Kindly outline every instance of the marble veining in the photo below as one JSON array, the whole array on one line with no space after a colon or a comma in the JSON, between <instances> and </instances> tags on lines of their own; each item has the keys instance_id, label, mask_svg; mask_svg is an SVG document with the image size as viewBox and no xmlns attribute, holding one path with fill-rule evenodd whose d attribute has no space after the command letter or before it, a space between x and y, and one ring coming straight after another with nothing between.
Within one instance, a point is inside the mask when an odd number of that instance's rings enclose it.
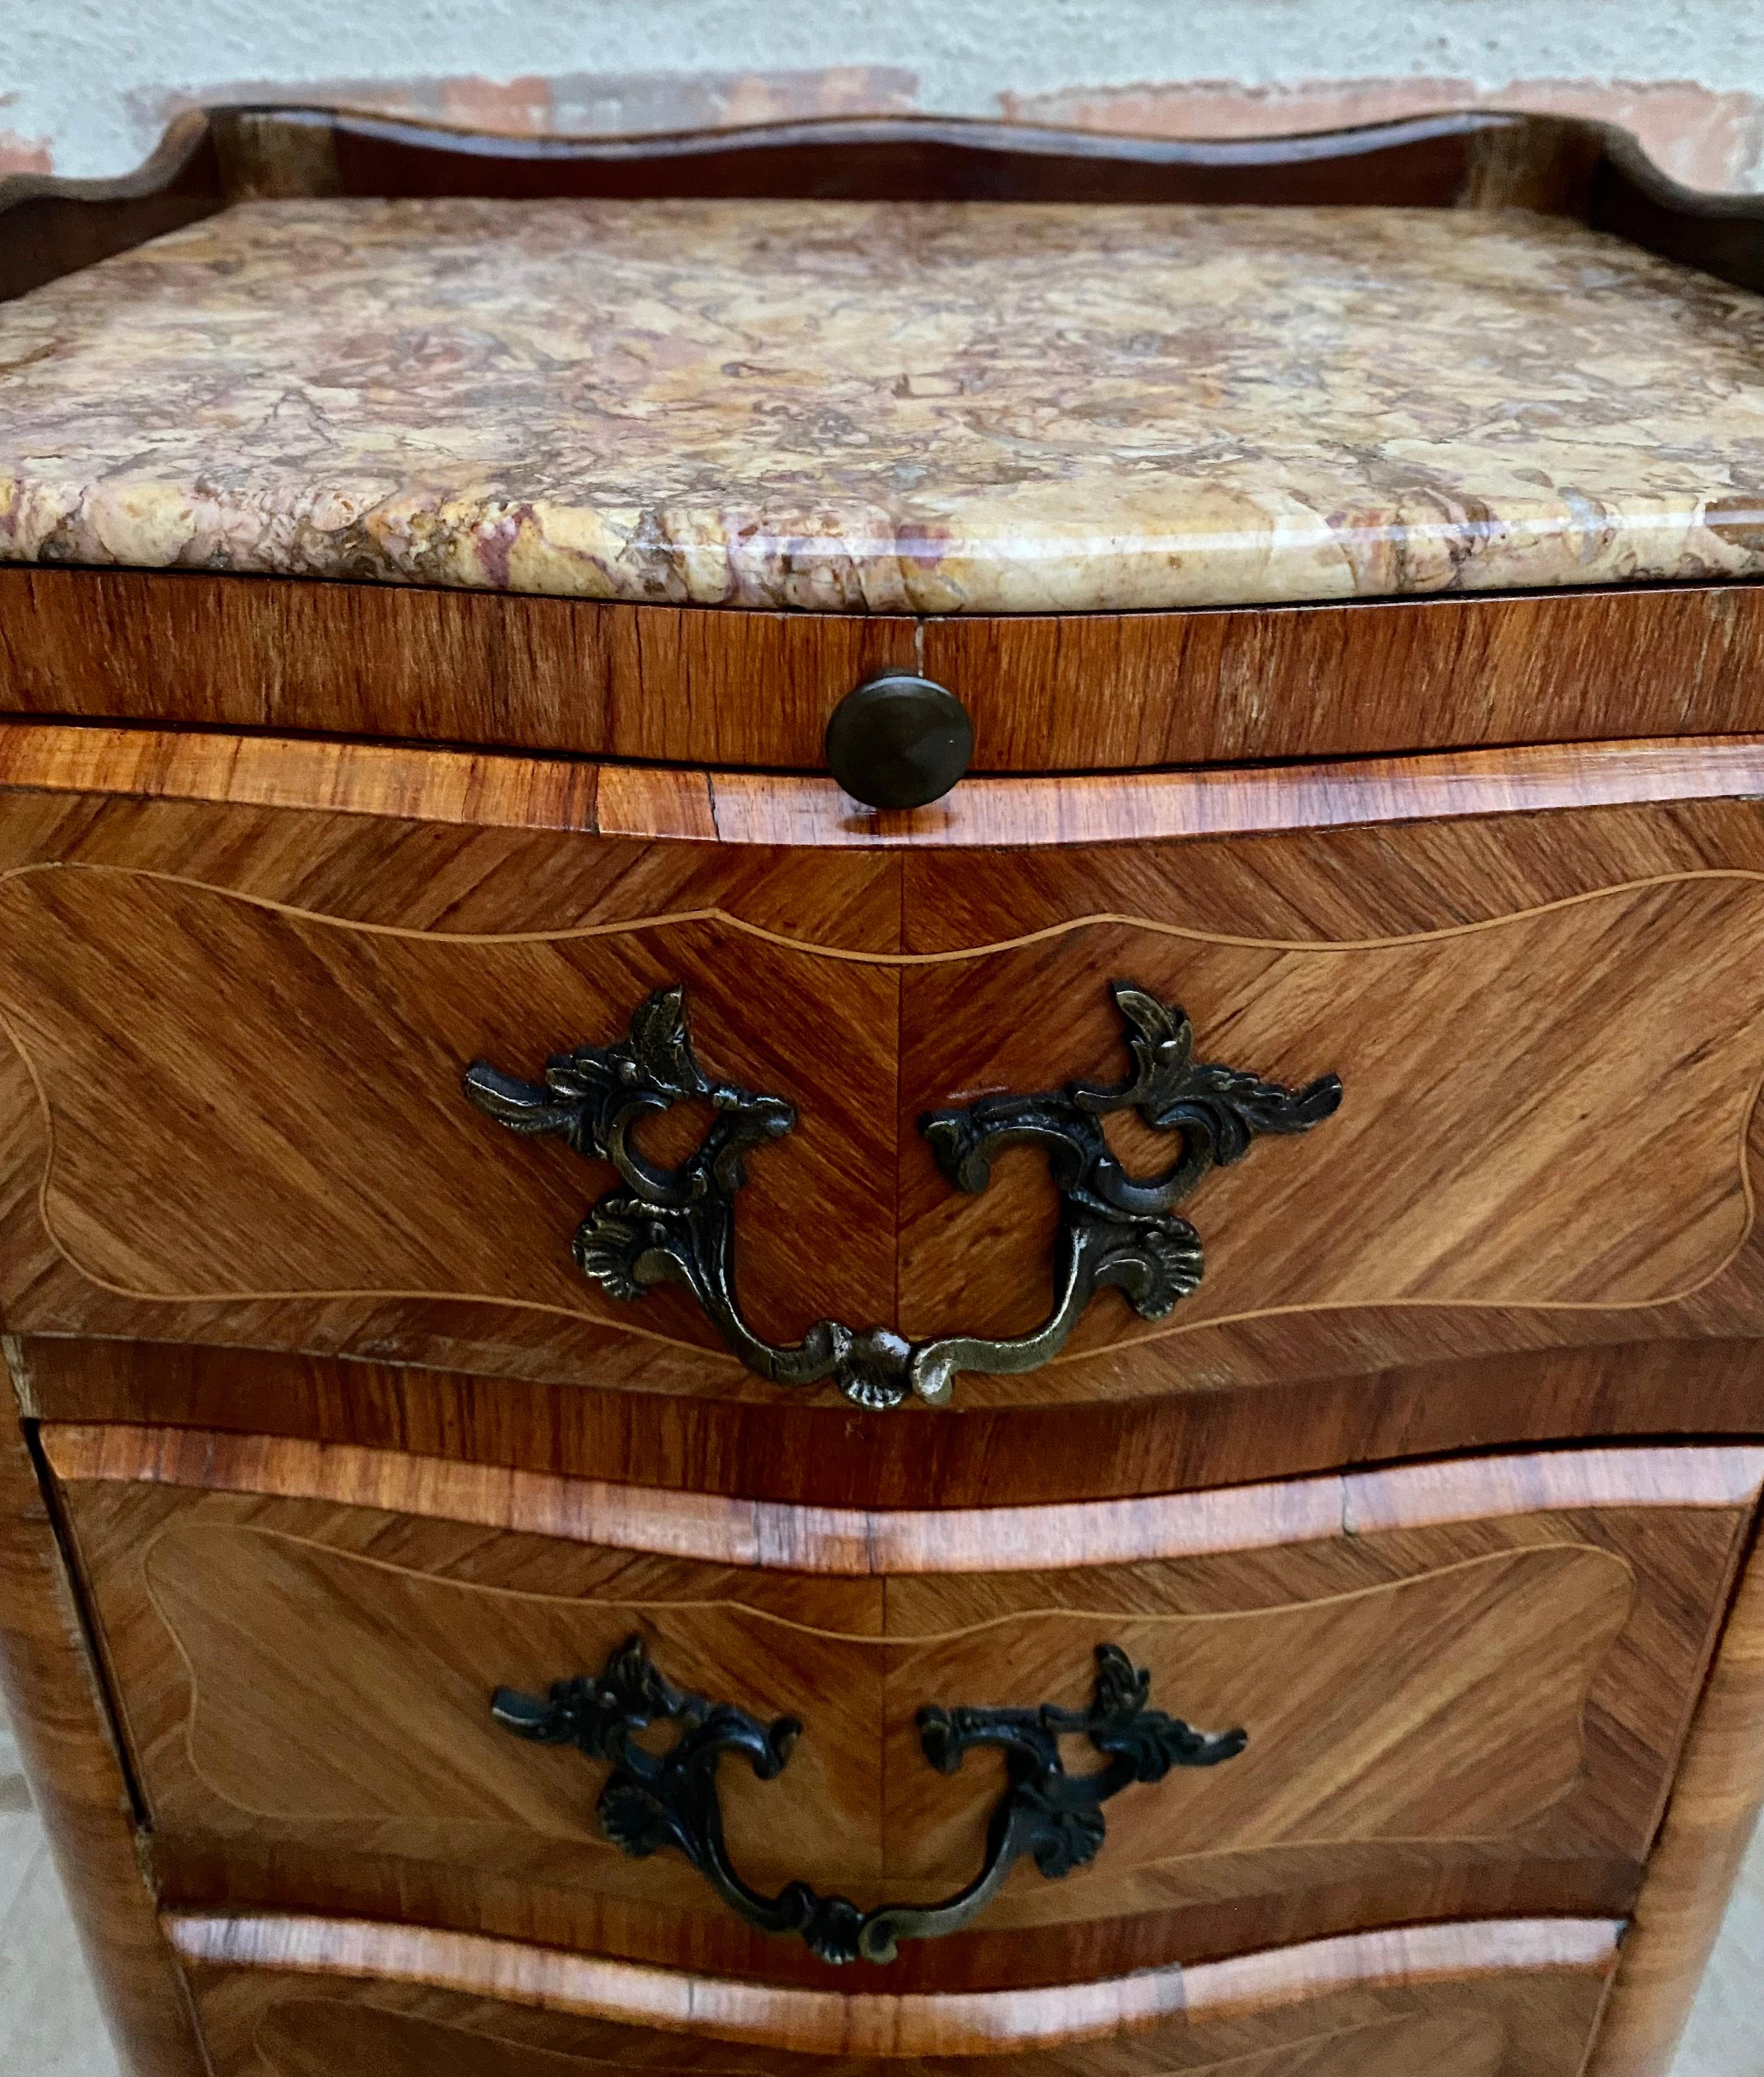
<instances>
[{"instance_id":1,"label":"marble veining","mask_svg":"<svg viewBox=\"0 0 1764 2077\"><path fill-rule=\"evenodd\" d=\"M274 572L699 605L924 613L1134 609L1757 574L1764 569L1764 301L1567 222L1510 212L1036 206L331 201L248 204L0 306L0 559Z\"/></svg>"}]
</instances>

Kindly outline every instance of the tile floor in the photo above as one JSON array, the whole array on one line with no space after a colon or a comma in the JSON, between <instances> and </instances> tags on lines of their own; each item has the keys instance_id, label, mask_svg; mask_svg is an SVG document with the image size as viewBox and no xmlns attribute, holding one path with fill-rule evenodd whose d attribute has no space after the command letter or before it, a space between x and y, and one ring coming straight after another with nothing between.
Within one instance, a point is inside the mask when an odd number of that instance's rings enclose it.
<instances>
[{"instance_id":1,"label":"tile floor","mask_svg":"<svg viewBox=\"0 0 1764 2077\"><path fill-rule=\"evenodd\" d=\"M4 1718L0 1716L0 2077L116 2077L117 2066L109 2048ZM1764 1834L1760 1834L1675 2065L1671 2077L1759 2077L1764 2071Z\"/></svg>"}]
</instances>

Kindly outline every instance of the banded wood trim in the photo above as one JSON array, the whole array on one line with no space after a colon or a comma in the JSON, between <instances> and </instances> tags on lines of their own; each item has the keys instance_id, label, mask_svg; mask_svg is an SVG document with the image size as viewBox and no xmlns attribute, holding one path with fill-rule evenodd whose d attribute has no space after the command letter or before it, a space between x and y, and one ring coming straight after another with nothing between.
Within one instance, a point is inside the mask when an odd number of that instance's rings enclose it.
<instances>
[{"instance_id":1,"label":"banded wood trim","mask_svg":"<svg viewBox=\"0 0 1764 2077\"><path fill-rule=\"evenodd\" d=\"M180 1973L164 1940L137 1853L134 1813L53 1525L3 1378L0 1378L0 1688L102 2012L123 2067L132 2077L202 2077L207 2066L198 2043Z\"/></svg>"},{"instance_id":2,"label":"banded wood trim","mask_svg":"<svg viewBox=\"0 0 1764 2077\"><path fill-rule=\"evenodd\" d=\"M1690 1731L1676 1783L1634 1915L1587 2077L1666 2077L1764 1802L1764 1550L1754 1544Z\"/></svg>"},{"instance_id":3,"label":"banded wood trim","mask_svg":"<svg viewBox=\"0 0 1764 2077\"><path fill-rule=\"evenodd\" d=\"M832 782L806 778L785 781L743 772L707 774L714 819L722 841L963 847L1167 840L1706 798L1764 792L1764 737L1745 736L1554 745L1283 765L1042 778L971 777L932 808L901 813L859 813Z\"/></svg>"},{"instance_id":4,"label":"banded wood trim","mask_svg":"<svg viewBox=\"0 0 1764 2077\"><path fill-rule=\"evenodd\" d=\"M1191 2018L1221 2017L1234 2011L1279 2003L1353 1984L1425 1981L1429 1978L1545 1969L1593 1970L1608 1964L1625 1930L1622 1921L1549 1919L1446 1923L1358 1933L1193 1966L1186 1970L1184 2011Z\"/></svg>"},{"instance_id":5,"label":"banded wood trim","mask_svg":"<svg viewBox=\"0 0 1764 2077\"><path fill-rule=\"evenodd\" d=\"M1561 1451L1528 1455L1467 1458L1345 1476L1342 1527L1350 1534L1369 1534L1449 1521L1540 1511L1617 1505L1733 1506L1755 1500L1764 1477L1764 1445L1713 1445L1687 1447Z\"/></svg>"},{"instance_id":6,"label":"banded wood trim","mask_svg":"<svg viewBox=\"0 0 1764 2077\"><path fill-rule=\"evenodd\" d=\"M585 1480L339 1445L207 1430L106 1424L46 1424L39 1432L46 1462L63 1483L148 1483L365 1507L697 1560L842 1576L1027 1571L1188 1557L1441 1524L1579 1508L1729 1508L1751 1505L1764 1484L1764 1446L1599 1449L1493 1457L1125 1501L930 1511L801 1507Z\"/></svg>"},{"instance_id":7,"label":"banded wood trim","mask_svg":"<svg viewBox=\"0 0 1764 2077\"><path fill-rule=\"evenodd\" d=\"M1002 2054L1124 2032L1179 2014L1213 2018L1246 2006L1289 2003L1351 1985L1370 1988L1522 1971L1600 1972L1611 1966L1622 1930L1621 1921L1574 1918L1471 1921L1345 1936L1217 1963L1149 1971L1099 1982L992 1992L849 1995L749 1984L582 1957L479 1936L344 1920L173 1913L164 1920L168 1941L186 1963L404 1982L619 2021L797 2051L892 2058Z\"/></svg>"},{"instance_id":8,"label":"banded wood trim","mask_svg":"<svg viewBox=\"0 0 1764 2077\"><path fill-rule=\"evenodd\" d=\"M735 844L867 848L1017 847L1175 839L1764 794L1764 735L1650 739L1338 760L1324 764L1046 778L970 777L935 806L909 812L861 810L828 777L588 763L568 758L220 732L0 721L0 788L339 812L447 824Z\"/></svg>"},{"instance_id":9,"label":"banded wood trim","mask_svg":"<svg viewBox=\"0 0 1764 2077\"><path fill-rule=\"evenodd\" d=\"M1523 1453L1556 1446L1645 1447L1659 1434L1662 1406L1670 1405L1677 1442L1764 1433L1764 1342L1666 1340L1417 1363L1400 1371L1186 1392L1175 1421L1167 1399L968 1408L958 1420L934 1421L812 1401L660 1395L576 1381L551 1383L271 1350L52 1335L26 1339L35 1417L45 1422L220 1430L535 1471L558 1477L780 1503L863 1507L876 1496L932 1494L948 1510L1096 1501L1317 1477L1346 1466L1425 1459L1454 1451Z\"/></svg>"}]
</instances>

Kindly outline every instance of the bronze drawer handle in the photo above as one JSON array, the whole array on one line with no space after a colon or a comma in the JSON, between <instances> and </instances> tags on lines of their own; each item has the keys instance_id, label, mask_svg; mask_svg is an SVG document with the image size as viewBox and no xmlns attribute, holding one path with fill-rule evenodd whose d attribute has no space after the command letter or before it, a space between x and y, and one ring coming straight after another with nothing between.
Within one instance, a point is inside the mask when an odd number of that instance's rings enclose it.
<instances>
[{"instance_id":1,"label":"bronze drawer handle","mask_svg":"<svg viewBox=\"0 0 1764 2077\"><path fill-rule=\"evenodd\" d=\"M1184 1012L1130 984L1115 983L1112 995L1127 1026L1134 1072L1117 1087L1069 1083L1063 1090L984 1097L967 1106L926 1113L918 1122L946 1177L964 1192L985 1189L993 1155L1013 1144L1041 1147L1062 1197L1053 1311L1040 1328L1016 1338L952 1337L913 1344L889 1329L820 1322L793 1347L768 1343L747 1326L734 1293L734 1205L747 1151L793 1130L797 1113L785 1099L709 1080L693 1054L680 984L653 993L634 1014L626 1038L605 1047L587 1043L547 1061L543 1085L511 1078L479 1059L464 1075L466 1097L487 1114L518 1133L560 1134L584 1157L611 1162L626 1186L599 1199L578 1227L572 1251L580 1269L616 1299L635 1300L665 1280L684 1283L747 1367L775 1384L809 1384L830 1378L858 1405L891 1408L913 1393L934 1405L948 1401L959 1371L1010 1375L1036 1369L1059 1353L1096 1290L1116 1285L1143 1318L1160 1318L1200 1283L1204 1263L1200 1234L1172 1209L1214 1168L1241 1159L1257 1134L1302 1134L1338 1109L1342 1084L1329 1074L1296 1091L1231 1068L1193 1060L1192 1030ZM639 1118L691 1099L707 1100L718 1114L696 1151L673 1169L648 1162L630 1138ZM1151 1179L1132 1176L1112 1154L1100 1120L1131 1107L1149 1127L1179 1136L1174 1164Z\"/></svg>"},{"instance_id":2,"label":"bronze drawer handle","mask_svg":"<svg viewBox=\"0 0 1764 2077\"><path fill-rule=\"evenodd\" d=\"M1101 1805L1131 1783L1159 1781L1173 1767L1210 1767L1241 1754L1248 1742L1243 1729L1209 1734L1147 1706L1150 1677L1113 1642L1097 1646L1094 1698L1084 1713L1046 1704L1033 1709L922 1708L917 1718L925 1756L941 1773L953 1774L970 1748L992 1745L1005 1751L1009 1785L992 1817L984 1867L972 1883L937 1905L884 1904L866 1913L843 1896L824 1896L799 1880L770 1897L747 1884L730 1866L723 1836L715 1772L724 1753L740 1754L762 1781L780 1774L803 1725L789 1717L767 1724L738 1707L674 1688L651 1662L641 1637L633 1637L612 1655L599 1676L556 1682L544 1700L505 1688L493 1697L494 1720L518 1736L539 1743L575 1746L589 1758L612 1763L595 1809L604 1835L635 1858L671 1846L682 1853L739 1917L768 1933L797 1934L825 1962L892 1962L901 1940L938 1938L967 1926L996 1896L1017 1860L1027 1853L1044 1877L1056 1879L1092 1860L1106 1836ZM1072 1733L1087 1737L1107 1763L1089 1775L1067 1775L1058 1741ZM679 1738L663 1754L645 1749L634 1735L654 1722L678 1725Z\"/></svg>"}]
</instances>

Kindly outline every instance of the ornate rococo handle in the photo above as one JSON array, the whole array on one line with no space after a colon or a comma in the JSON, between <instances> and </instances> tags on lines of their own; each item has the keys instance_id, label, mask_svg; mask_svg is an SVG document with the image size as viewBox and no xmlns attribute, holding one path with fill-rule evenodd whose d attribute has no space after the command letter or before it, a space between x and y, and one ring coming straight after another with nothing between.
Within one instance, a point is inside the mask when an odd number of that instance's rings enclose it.
<instances>
[{"instance_id":1,"label":"ornate rococo handle","mask_svg":"<svg viewBox=\"0 0 1764 2077\"><path fill-rule=\"evenodd\" d=\"M1184 1013L1134 986L1115 983L1112 995L1126 1024L1134 1073L1114 1087L1073 1082L1060 1091L994 1096L922 1116L919 1125L946 1178L963 1191L984 1191L995 1155L1015 1144L1041 1147L1063 1201L1055 1247L1054 1309L1040 1328L1018 1338L952 1337L913 1344L889 1329L820 1322L793 1347L768 1343L748 1326L734 1293L734 1205L747 1151L791 1131L797 1114L784 1098L710 1080L693 1054L680 984L654 993L635 1013L625 1039L551 1058L543 1085L512 1078L480 1059L464 1072L464 1093L479 1109L517 1133L560 1134L584 1157L610 1162L624 1184L593 1205L574 1237L576 1262L614 1298L635 1300L665 1280L686 1284L740 1359L771 1382L805 1385L830 1378L857 1404L889 1408L913 1393L935 1405L948 1401L957 1372L1017 1373L1037 1368L1059 1352L1096 1291L1115 1285L1143 1318L1159 1319L1200 1284L1204 1263L1200 1234L1173 1210L1214 1167L1238 1161L1257 1135L1303 1134L1338 1108L1342 1084L1329 1074L1296 1091L1229 1067L1194 1061L1192 1027ZM634 1147L632 1131L641 1116L697 1098L718 1113L697 1150L676 1168L651 1163ZM1130 1175L1111 1151L1100 1121L1130 1108L1152 1129L1180 1136L1173 1164L1149 1180Z\"/></svg>"},{"instance_id":2,"label":"ornate rococo handle","mask_svg":"<svg viewBox=\"0 0 1764 2077\"><path fill-rule=\"evenodd\" d=\"M1150 1676L1113 1642L1097 1646L1094 1699L1084 1713L1044 1704L1035 1709L923 1708L917 1717L924 1755L939 1771L953 1775L969 1749L989 1745L1004 1750L1010 1784L992 1816L982 1872L957 1894L934 1906L885 1904L866 1913L844 1896L823 1896L797 1880L771 1897L747 1884L731 1867L723 1835L715 1771L725 1753L743 1756L762 1781L780 1774L803 1726L791 1717L766 1724L738 1707L674 1688L652 1664L639 1636L614 1650L599 1676L555 1683L544 1700L501 1688L491 1704L497 1722L532 1742L571 1746L613 1767L595 1807L604 1835L635 1858L671 1846L683 1854L736 1913L765 1933L799 1935L823 1961L890 1963L903 1940L939 1938L967 1925L996 1896L1015 1863L1026 1853L1045 1878L1057 1879L1093 1860L1106 1835L1101 1805L1131 1783L1159 1781L1171 1768L1210 1767L1241 1754L1248 1742L1243 1729L1207 1734L1148 1706ZM1072 1733L1084 1735L1107 1763L1089 1775L1067 1775L1058 1741ZM677 1741L660 1754L639 1743L635 1734L655 1722L679 1726Z\"/></svg>"}]
</instances>

